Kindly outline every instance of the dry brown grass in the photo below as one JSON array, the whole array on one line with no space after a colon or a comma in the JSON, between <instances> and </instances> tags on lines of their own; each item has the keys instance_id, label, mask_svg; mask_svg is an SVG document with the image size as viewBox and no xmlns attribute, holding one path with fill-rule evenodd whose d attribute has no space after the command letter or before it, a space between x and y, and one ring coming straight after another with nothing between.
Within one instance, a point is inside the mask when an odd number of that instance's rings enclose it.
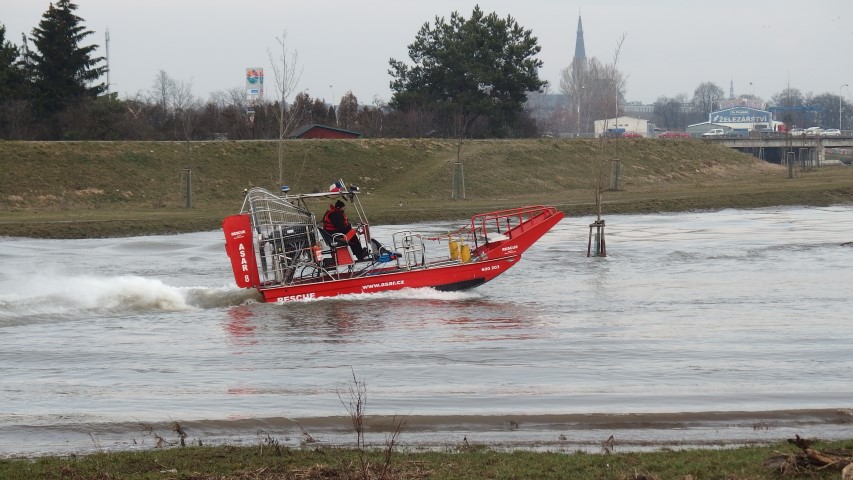
<instances>
[{"instance_id":1,"label":"dry brown grass","mask_svg":"<svg viewBox=\"0 0 853 480\"><path fill-rule=\"evenodd\" d=\"M457 155L455 142L438 139L380 139L348 141L332 140L287 141L284 178L294 192L324 191L337 177L361 186L372 223L382 224L441 219L458 220L479 212L528 204L554 204L573 216L594 214L594 162L622 161L622 191L604 193L603 213L635 213L699 209L750 208L774 205L821 205L850 202L853 197L853 168L829 167L788 178L786 169L705 141L616 140L486 140L465 142L461 152L465 171L466 200L451 201L452 165ZM275 189L278 165L275 142L194 142L189 159L181 142L0 142L0 235L68 238L169 233L217 229L222 218L240 208L243 188L257 185ZM193 170L193 209L186 209L184 168L191 165Z\"/></svg>"}]
</instances>

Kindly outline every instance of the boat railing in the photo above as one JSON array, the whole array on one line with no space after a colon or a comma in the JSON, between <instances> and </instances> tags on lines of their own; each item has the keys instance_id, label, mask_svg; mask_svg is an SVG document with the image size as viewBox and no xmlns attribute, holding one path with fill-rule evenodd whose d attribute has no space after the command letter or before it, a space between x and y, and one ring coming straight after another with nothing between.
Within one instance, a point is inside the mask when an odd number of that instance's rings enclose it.
<instances>
[{"instance_id":1,"label":"boat railing","mask_svg":"<svg viewBox=\"0 0 853 480\"><path fill-rule=\"evenodd\" d=\"M403 230L392 233L393 249L397 256L397 263L399 268L410 269L425 266L425 246L421 235L407 230Z\"/></svg>"},{"instance_id":2,"label":"boat railing","mask_svg":"<svg viewBox=\"0 0 853 480\"><path fill-rule=\"evenodd\" d=\"M480 214L473 216L471 222L471 228L474 233L475 248L479 246L481 241L487 244L511 239L537 225L545 219L557 213L556 207L540 206L530 206Z\"/></svg>"}]
</instances>

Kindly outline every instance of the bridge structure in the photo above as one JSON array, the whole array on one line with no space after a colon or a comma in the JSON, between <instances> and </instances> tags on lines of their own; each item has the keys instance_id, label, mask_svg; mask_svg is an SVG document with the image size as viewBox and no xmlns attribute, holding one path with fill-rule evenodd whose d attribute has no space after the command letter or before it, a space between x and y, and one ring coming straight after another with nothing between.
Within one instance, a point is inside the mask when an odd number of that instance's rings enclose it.
<instances>
[{"instance_id":1,"label":"bridge structure","mask_svg":"<svg viewBox=\"0 0 853 480\"><path fill-rule=\"evenodd\" d=\"M800 163L818 166L824 162L826 148L853 149L853 136L832 137L818 136L793 136L785 134L776 134L771 136L753 137L720 137L704 138L703 140L716 142L731 148L744 152L773 163L785 164L792 159Z\"/></svg>"}]
</instances>

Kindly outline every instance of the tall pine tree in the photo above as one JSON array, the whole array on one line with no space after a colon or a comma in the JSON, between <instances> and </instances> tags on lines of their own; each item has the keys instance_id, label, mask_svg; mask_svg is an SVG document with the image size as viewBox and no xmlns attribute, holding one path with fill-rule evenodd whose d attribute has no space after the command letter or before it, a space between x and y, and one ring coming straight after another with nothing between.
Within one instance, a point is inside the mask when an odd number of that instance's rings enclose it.
<instances>
[{"instance_id":1,"label":"tall pine tree","mask_svg":"<svg viewBox=\"0 0 853 480\"><path fill-rule=\"evenodd\" d=\"M19 59L19 48L5 38L6 34L6 27L0 23L0 105L8 100L19 98L23 93L25 77Z\"/></svg>"},{"instance_id":2,"label":"tall pine tree","mask_svg":"<svg viewBox=\"0 0 853 480\"><path fill-rule=\"evenodd\" d=\"M546 83L537 76L543 62L535 57L541 49L531 31L523 28L510 16L499 18L496 13L486 14L476 5L470 18L466 19L457 12L452 12L449 23L442 17L436 17L434 26L429 23L424 24L408 48L412 65L390 58L391 89L395 91L390 103L393 108L405 111L415 111L426 108L444 114L451 119L442 127L454 132L453 136L467 137L478 120L485 119L490 123L491 135L504 136L509 131L517 128L524 119L524 106L528 92L539 91Z\"/></svg>"},{"instance_id":3,"label":"tall pine tree","mask_svg":"<svg viewBox=\"0 0 853 480\"><path fill-rule=\"evenodd\" d=\"M63 111L88 97L94 97L106 90L105 83L94 83L107 72L103 57L92 57L98 45L81 46L81 42L93 32L82 26L82 19L73 13L78 7L69 0L58 0L55 5L51 3L39 24L32 32L32 40L36 50L28 52L32 79L36 97L36 104L41 113L50 115Z\"/></svg>"}]
</instances>

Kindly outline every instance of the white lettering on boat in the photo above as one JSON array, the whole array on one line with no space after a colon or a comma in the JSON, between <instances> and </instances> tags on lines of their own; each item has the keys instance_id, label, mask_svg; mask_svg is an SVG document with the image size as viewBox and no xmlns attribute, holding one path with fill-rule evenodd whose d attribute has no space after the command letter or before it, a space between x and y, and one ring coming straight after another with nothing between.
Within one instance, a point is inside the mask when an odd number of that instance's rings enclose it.
<instances>
[{"instance_id":1,"label":"white lettering on boat","mask_svg":"<svg viewBox=\"0 0 853 480\"><path fill-rule=\"evenodd\" d=\"M235 238L235 239L240 238L242 238L246 233L246 231L244 230L239 230L241 231L237 231L231 232L231 236Z\"/></svg>"},{"instance_id":2,"label":"white lettering on boat","mask_svg":"<svg viewBox=\"0 0 853 480\"><path fill-rule=\"evenodd\" d=\"M278 297L276 300L279 304L292 301L296 301L307 300L316 298L316 294L313 292L309 293L301 294L286 296Z\"/></svg>"},{"instance_id":3,"label":"white lettering on boat","mask_svg":"<svg viewBox=\"0 0 853 480\"><path fill-rule=\"evenodd\" d=\"M239 244L239 252L241 260L241 267L243 272L249 271L248 270L248 264L246 256L245 248L243 244Z\"/></svg>"},{"instance_id":4,"label":"white lettering on boat","mask_svg":"<svg viewBox=\"0 0 853 480\"><path fill-rule=\"evenodd\" d=\"M406 281L402 280L398 280L396 281L382 282L380 283L364 285L362 286L362 290L368 290L372 289L389 287L393 286L404 285Z\"/></svg>"},{"instance_id":5,"label":"white lettering on boat","mask_svg":"<svg viewBox=\"0 0 853 480\"><path fill-rule=\"evenodd\" d=\"M506 252L516 250L518 249L518 245L512 245L510 246L504 247L500 250L503 252Z\"/></svg>"}]
</instances>

